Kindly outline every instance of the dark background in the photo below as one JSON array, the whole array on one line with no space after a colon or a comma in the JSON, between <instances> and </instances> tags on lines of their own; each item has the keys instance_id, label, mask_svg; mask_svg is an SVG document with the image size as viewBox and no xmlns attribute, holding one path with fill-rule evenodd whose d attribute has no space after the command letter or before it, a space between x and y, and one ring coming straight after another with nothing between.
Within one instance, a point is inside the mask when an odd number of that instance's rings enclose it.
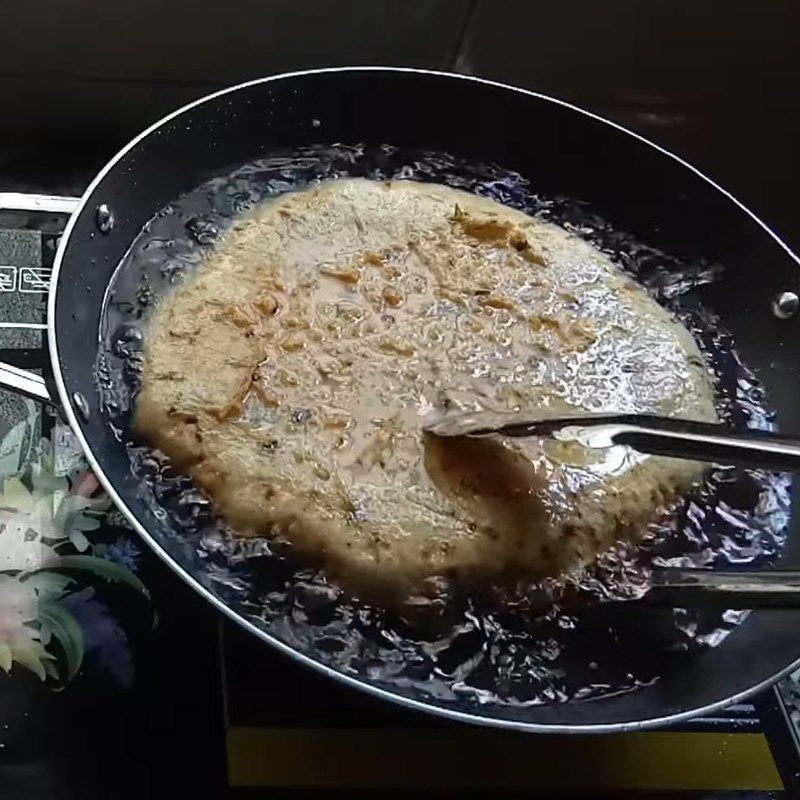
<instances>
[{"instance_id":1,"label":"dark background","mask_svg":"<svg viewBox=\"0 0 800 800\"><path fill-rule=\"evenodd\" d=\"M219 87L270 73L319 66L355 64L403 65L457 70L537 89L583 105L633 128L690 160L746 202L797 249L800 241L794 196L800 165L796 144L800 138L800 70L796 64L800 41L800 5L794 0L489 0L227 0L138 0L134 3L101 3L97 0L42 0L36 3L6 2L0 10L0 175L5 160L27 154L33 179L44 162L69 162L69 169L97 167L132 135L173 108Z\"/></svg>"},{"instance_id":2,"label":"dark background","mask_svg":"<svg viewBox=\"0 0 800 800\"><path fill-rule=\"evenodd\" d=\"M101 3L97 0L8 0L0 4L0 189L77 193L110 156L133 135L174 108L220 87L275 72L331 65L376 64L455 70L525 86L578 103L633 129L688 159L752 208L796 250L800 249L797 197L800 130L800 2L796 0L270 0L146 0ZM155 632L131 630L138 678L132 691L121 692L88 673L62 694L44 691L32 675L2 681L2 798L102 798L168 796L220 797L225 783L223 709L219 689L219 621L210 609L151 559L144 580L153 591L161 622Z\"/></svg>"}]
</instances>

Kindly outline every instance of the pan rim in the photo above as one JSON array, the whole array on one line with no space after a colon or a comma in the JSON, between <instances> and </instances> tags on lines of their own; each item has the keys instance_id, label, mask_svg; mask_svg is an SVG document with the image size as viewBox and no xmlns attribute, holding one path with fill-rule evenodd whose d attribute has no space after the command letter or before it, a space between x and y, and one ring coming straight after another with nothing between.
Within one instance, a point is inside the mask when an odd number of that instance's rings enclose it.
<instances>
[{"instance_id":1,"label":"pan rim","mask_svg":"<svg viewBox=\"0 0 800 800\"><path fill-rule=\"evenodd\" d=\"M55 324L59 274L75 224L82 215L95 189L123 158L141 142L159 129L197 106L249 87L299 77L345 72L408 73L468 81L519 93L554 104L607 125L662 153L692 172L731 201L760 227L800 266L800 258L754 213L727 191L688 162L657 144L619 124L558 98L500 82L451 72L406 67L362 66L341 66L293 71L246 81L206 95L179 108L149 126L120 149L97 174L83 193L63 232L54 260L47 306L47 335L53 378L65 416L90 466L104 489L138 535L177 576L235 623L285 655L327 677L386 701L455 721L502 729L539 733L604 733L637 731L660 727L719 710L767 688L800 666L800 645L797 658L778 673L749 688L712 703L694 709L647 719L595 724L566 723L549 724L497 718L442 707L403 696L338 671L292 648L234 611L199 582L169 555L132 513L98 462L83 432L65 384L60 362Z\"/></svg>"}]
</instances>

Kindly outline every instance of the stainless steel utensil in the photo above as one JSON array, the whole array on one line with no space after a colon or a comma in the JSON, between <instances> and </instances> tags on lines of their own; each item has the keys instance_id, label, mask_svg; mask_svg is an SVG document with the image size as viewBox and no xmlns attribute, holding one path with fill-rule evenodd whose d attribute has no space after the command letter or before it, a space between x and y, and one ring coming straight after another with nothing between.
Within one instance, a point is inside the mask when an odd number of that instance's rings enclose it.
<instances>
[{"instance_id":1,"label":"stainless steel utensil","mask_svg":"<svg viewBox=\"0 0 800 800\"><path fill-rule=\"evenodd\" d=\"M781 471L800 471L800 438L784 436L773 432L749 429L731 429L724 425L647 415L629 415L587 414L536 419L526 416L478 412L446 416L425 427L426 432L439 436L482 436L497 434L509 437L541 436L576 441L588 448L605 448L617 445L626 445L643 453Z\"/></svg>"},{"instance_id":2,"label":"stainless steel utensil","mask_svg":"<svg viewBox=\"0 0 800 800\"><path fill-rule=\"evenodd\" d=\"M533 419L524 416L479 412L448 415L425 427L428 433L443 437L501 435L511 437L545 436L560 440L575 441L589 448L603 448L626 444L639 452L704 461L729 463L747 467L800 472L800 439L758 430L733 430L723 425L646 415L578 415L544 419ZM657 605L685 606L710 605L726 608L800 608L800 570L770 570L739 572L725 572L700 569L656 568L652 576L652 585L643 602Z\"/></svg>"},{"instance_id":3,"label":"stainless steel utensil","mask_svg":"<svg viewBox=\"0 0 800 800\"><path fill-rule=\"evenodd\" d=\"M652 573L652 587L643 600L649 604L693 607L710 605L723 608L800 608L800 571L779 569L736 572L701 569L657 568Z\"/></svg>"}]
</instances>

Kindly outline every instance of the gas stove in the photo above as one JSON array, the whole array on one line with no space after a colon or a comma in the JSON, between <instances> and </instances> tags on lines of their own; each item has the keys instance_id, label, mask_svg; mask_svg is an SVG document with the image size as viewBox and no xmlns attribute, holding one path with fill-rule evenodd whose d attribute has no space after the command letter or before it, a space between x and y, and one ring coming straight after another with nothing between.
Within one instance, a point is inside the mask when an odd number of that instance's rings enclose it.
<instances>
[{"instance_id":1,"label":"gas stove","mask_svg":"<svg viewBox=\"0 0 800 800\"><path fill-rule=\"evenodd\" d=\"M590 789L624 797L626 792L659 791L681 796L743 790L798 796L797 766L800 760L798 675L746 703L660 731L603 736L531 736L456 725L380 702L302 668L214 614L128 532L119 517L109 509L98 527L85 530L93 556L133 568L152 596L152 614L108 604L102 622L124 645L126 669L109 645L88 646L96 630L84 630L85 656L74 677L36 683L15 664L8 676L0 671L0 785L6 773L16 780L20 797L35 796L24 776L54 775L47 797L90 797L95 784L120 787L105 797L156 796L171 783L202 796L257 797L271 789L288 788L360 790L382 786L409 789L546 789L567 793ZM66 216L0 212L0 360L47 375L45 305L50 266ZM39 441L50 442L56 473L69 474L80 460L73 437L53 411L0 391L0 441L15 444L0 451L0 471L10 475L36 456ZM64 181L30 186L13 175L0 175L0 190L65 191ZM79 194L83 183L66 188Z\"/></svg>"}]
</instances>

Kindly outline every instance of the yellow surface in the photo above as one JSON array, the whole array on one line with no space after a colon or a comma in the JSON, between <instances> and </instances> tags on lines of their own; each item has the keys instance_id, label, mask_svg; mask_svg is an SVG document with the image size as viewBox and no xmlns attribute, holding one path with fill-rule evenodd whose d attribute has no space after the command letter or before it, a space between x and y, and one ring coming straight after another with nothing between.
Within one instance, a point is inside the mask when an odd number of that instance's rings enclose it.
<instances>
[{"instance_id":1,"label":"yellow surface","mask_svg":"<svg viewBox=\"0 0 800 800\"><path fill-rule=\"evenodd\" d=\"M662 790L779 790L783 787L765 738L760 734L650 732L600 736L550 736L515 734L475 728L418 729L266 728L233 727L228 730L229 785L234 786L307 786L499 787L606 788Z\"/></svg>"}]
</instances>

